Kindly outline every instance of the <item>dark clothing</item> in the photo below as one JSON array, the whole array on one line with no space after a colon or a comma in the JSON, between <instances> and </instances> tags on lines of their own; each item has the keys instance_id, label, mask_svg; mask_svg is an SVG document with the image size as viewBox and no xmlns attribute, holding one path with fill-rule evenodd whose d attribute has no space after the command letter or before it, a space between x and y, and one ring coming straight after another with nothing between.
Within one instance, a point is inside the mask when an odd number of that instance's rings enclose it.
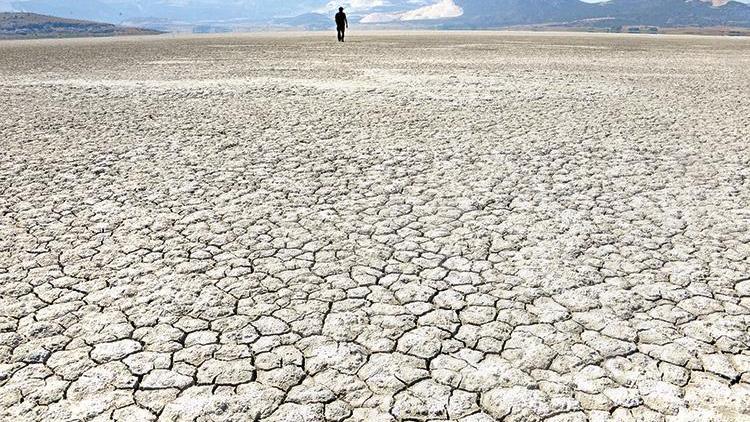
<instances>
[{"instance_id":1,"label":"dark clothing","mask_svg":"<svg viewBox=\"0 0 750 422\"><path fill-rule=\"evenodd\" d=\"M337 35L338 41L343 42L345 35L345 31L348 26L348 23L346 15L344 12L338 12L335 16L335 20L337 28Z\"/></svg>"},{"instance_id":2,"label":"dark clothing","mask_svg":"<svg viewBox=\"0 0 750 422\"><path fill-rule=\"evenodd\" d=\"M342 29L348 26L347 18L345 13L343 12L339 12L335 15L335 19L336 23L338 29Z\"/></svg>"}]
</instances>

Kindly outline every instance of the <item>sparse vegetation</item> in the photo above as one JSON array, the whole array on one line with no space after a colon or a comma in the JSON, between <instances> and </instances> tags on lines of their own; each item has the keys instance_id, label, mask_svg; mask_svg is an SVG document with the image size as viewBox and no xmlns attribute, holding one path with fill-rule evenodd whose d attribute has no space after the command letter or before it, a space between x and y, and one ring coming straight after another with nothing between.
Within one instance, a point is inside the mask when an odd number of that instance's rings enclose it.
<instances>
[{"instance_id":1,"label":"sparse vegetation","mask_svg":"<svg viewBox=\"0 0 750 422\"><path fill-rule=\"evenodd\" d=\"M154 30L118 26L112 24L73 19L62 18L31 13L0 13L0 39L47 38L70 37L86 37L132 35L152 35L162 33Z\"/></svg>"}]
</instances>

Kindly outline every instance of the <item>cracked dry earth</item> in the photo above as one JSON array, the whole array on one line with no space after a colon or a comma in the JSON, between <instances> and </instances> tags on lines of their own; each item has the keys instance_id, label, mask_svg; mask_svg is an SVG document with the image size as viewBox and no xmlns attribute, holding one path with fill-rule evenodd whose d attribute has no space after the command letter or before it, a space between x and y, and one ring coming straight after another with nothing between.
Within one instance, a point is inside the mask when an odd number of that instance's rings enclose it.
<instances>
[{"instance_id":1,"label":"cracked dry earth","mask_svg":"<svg viewBox=\"0 0 750 422\"><path fill-rule=\"evenodd\" d=\"M327 421L457 420L464 421L744 421L750 412L750 43L741 39L502 33L352 34L350 43L338 45L330 34L173 37L0 43L0 143L0 420Z\"/></svg>"}]
</instances>

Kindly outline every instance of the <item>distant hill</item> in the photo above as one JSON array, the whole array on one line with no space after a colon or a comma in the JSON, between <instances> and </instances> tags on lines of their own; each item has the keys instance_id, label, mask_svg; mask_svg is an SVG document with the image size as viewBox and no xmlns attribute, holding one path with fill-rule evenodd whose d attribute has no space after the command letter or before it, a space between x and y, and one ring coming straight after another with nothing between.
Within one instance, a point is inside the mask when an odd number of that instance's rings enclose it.
<instances>
[{"instance_id":1,"label":"distant hill","mask_svg":"<svg viewBox=\"0 0 750 422\"><path fill-rule=\"evenodd\" d=\"M449 26L477 28L486 28L535 24L546 22L568 22L581 19L594 14L598 6L576 0L454 0L455 4L463 9L463 15L453 19L446 20Z\"/></svg>"},{"instance_id":2,"label":"distant hill","mask_svg":"<svg viewBox=\"0 0 750 422\"><path fill-rule=\"evenodd\" d=\"M159 31L145 29L124 27L111 24L72 19L61 18L31 13L11 13L0 13L0 39L47 38L70 37L111 36L130 35L148 35L159 34Z\"/></svg>"},{"instance_id":3,"label":"distant hill","mask_svg":"<svg viewBox=\"0 0 750 422\"><path fill-rule=\"evenodd\" d=\"M719 26L750 27L750 6L736 1L718 2L714 5L711 1L693 0L612 0L601 3L587 3L577 0L454 0L456 5L462 8L464 12L460 17L444 20L440 26L458 28L490 28L525 25L558 24L562 26L601 27L614 27L632 25L646 25L664 27L714 27Z\"/></svg>"},{"instance_id":4,"label":"distant hill","mask_svg":"<svg viewBox=\"0 0 750 422\"><path fill-rule=\"evenodd\" d=\"M722 5L714 6L711 2L696 0L612 0L600 5L594 5L596 10L593 17L608 18L617 24L630 25L648 25L668 27L680 27L684 26L703 27L721 26L750 27L750 5L732 1L726 2Z\"/></svg>"},{"instance_id":5,"label":"distant hill","mask_svg":"<svg viewBox=\"0 0 750 422\"><path fill-rule=\"evenodd\" d=\"M168 20L174 23L189 23L202 25L205 21L231 21L236 20L267 21L274 18L293 16L313 12L325 5L327 0L0 0L0 6L4 1L15 11L22 11L78 19L82 19L119 24L125 21L144 20Z\"/></svg>"},{"instance_id":6,"label":"distant hill","mask_svg":"<svg viewBox=\"0 0 750 422\"><path fill-rule=\"evenodd\" d=\"M735 1L721 0L611 0L600 3L589 3L578 0L439 0L431 18L422 20L414 19L413 4L408 0L389 1L390 10L398 3L401 7L399 12L375 13L364 17L363 22L392 25L398 23L412 27L421 26L456 29L488 29L520 26L547 25L559 27L603 27L607 28L629 26L686 27L750 27L750 5ZM459 7L461 12L457 17L453 10ZM440 16L440 10L446 11L446 16ZM448 10L454 16L447 16Z\"/></svg>"}]
</instances>

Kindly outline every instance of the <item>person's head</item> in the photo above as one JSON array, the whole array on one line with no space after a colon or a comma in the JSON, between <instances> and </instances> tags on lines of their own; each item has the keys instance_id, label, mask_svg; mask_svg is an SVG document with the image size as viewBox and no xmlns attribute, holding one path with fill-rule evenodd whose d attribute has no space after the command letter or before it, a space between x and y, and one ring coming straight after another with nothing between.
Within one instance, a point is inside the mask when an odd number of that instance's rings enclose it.
<instances>
[{"instance_id":1,"label":"person's head","mask_svg":"<svg viewBox=\"0 0 750 422\"><path fill-rule=\"evenodd\" d=\"M339 12L343 12L344 10L344 8L343 7L339 7Z\"/></svg>"}]
</instances>

